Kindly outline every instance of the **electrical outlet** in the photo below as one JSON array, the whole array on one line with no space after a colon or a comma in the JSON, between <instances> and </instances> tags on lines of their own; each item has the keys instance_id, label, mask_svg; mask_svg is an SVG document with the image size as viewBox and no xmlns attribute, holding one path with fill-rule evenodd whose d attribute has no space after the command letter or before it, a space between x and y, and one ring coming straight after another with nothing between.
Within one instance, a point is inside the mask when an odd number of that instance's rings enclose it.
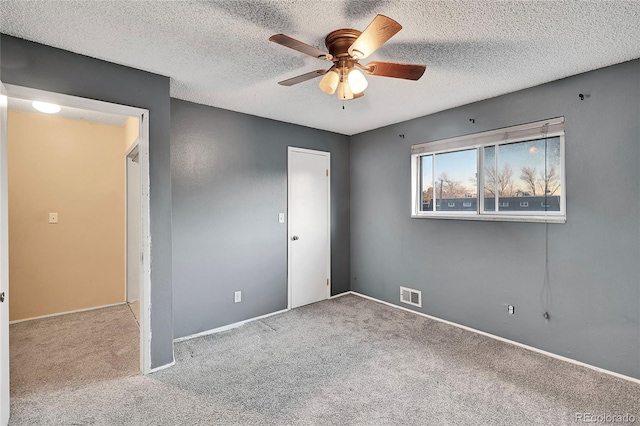
<instances>
[{"instance_id":1,"label":"electrical outlet","mask_svg":"<svg viewBox=\"0 0 640 426\"><path fill-rule=\"evenodd\" d=\"M508 314L510 315L514 315L515 311L514 306L512 305L508 305Z\"/></svg>"},{"instance_id":2,"label":"electrical outlet","mask_svg":"<svg viewBox=\"0 0 640 426\"><path fill-rule=\"evenodd\" d=\"M236 291L234 294L234 303L238 303L241 302L241 291Z\"/></svg>"}]
</instances>

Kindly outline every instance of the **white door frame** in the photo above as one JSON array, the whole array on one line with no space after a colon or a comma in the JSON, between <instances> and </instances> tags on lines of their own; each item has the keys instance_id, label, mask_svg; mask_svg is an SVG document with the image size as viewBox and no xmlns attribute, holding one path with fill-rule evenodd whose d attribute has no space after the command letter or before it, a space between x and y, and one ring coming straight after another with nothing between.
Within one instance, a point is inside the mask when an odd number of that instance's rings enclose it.
<instances>
[{"instance_id":1,"label":"white door frame","mask_svg":"<svg viewBox=\"0 0 640 426\"><path fill-rule=\"evenodd\" d=\"M151 373L151 330L150 323L151 313L150 294L151 290L150 267L150 248L151 244L150 227L149 178L149 110L116 104L20 86L5 84L6 96L32 100L37 100L55 103L71 107L116 114L132 116L138 116L140 125L138 144L139 148L141 195L141 238L142 258L140 276L140 296L141 300L140 313L140 368L143 374ZM8 252L8 239L3 231L3 236L0 240L3 266ZM5 184L0 188L2 200L7 196L7 188ZM2 163L0 173L6 173L6 163ZM3 152L1 157L7 153Z\"/></svg>"},{"instance_id":2,"label":"white door frame","mask_svg":"<svg viewBox=\"0 0 640 426\"><path fill-rule=\"evenodd\" d=\"M9 374L9 321L8 308L9 300L8 277L8 191L7 179L8 177L7 166L7 129L8 99L5 86L0 81L0 292L4 292L5 300L0 306L0 426L4 426L8 423L10 411L9 396L9 387L10 383Z\"/></svg>"},{"instance_id":3,"label":"white door frame","mask_svg":"<svg viewBox=\"0 0 640 426\"><path fill-rule=\"evenodd\" d=\"M327 239L328 243L327 250L327 278L329 281L327 288L327 299L331 297L331 288L332 284L331 279L331 204L330 181L331 181L330 156L329 152L314 150L289 146L287 150L287 237L287 241L288 289L288 309L292 309L292 275L291 252L292 246L291 211L291 179L289 174L291 157L290 152L296 152L324 156L326 159L328 175L327 184Z\"/></svg>"},{"instance_id":4,"label":"white door frame","mask_svg":"<svg viewBox=\"0 0 640 426\"><path fill-rule=\"evenodd\" d=\"M129 203L129 159L135 152L139 159L139 138L137 138L126 151L124 156L125 178L125 198L124 202L125 206L125 297L125 302L132 302L129 298L129 252L130 250L128 237L129 235L129 209L128 211ZM142 278L140 275L139 280L140 284ZM143 260L139 256L139 261ZM137 252L141 253L140 248ZM140 265L140 269L142 269L142 265Z\"/></svg>"}]
</instances>

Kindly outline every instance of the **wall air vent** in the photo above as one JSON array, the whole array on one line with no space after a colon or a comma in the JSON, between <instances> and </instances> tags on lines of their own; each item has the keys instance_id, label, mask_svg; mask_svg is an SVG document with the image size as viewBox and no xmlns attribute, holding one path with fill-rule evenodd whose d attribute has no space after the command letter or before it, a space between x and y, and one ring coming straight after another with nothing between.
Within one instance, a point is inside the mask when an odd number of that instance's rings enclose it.
<instances>
[{"instance_id":1,"label":"wall air vent","mask_svg":"<svg viewBox=\"0 0 640 426\"><path fill-rule=\"evenodd\" d=\"M416 290L404 287L400 287L400 302L404 303L419 307L422 307L422 302L421 291Z\"/></svg>"}]
</instances>

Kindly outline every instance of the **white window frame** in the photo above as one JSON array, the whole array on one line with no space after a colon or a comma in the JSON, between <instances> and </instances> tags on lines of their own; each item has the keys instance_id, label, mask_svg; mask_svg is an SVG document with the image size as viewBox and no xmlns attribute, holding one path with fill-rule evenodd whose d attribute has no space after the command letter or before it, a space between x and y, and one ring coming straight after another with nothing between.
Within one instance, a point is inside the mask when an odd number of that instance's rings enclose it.
<instances>
[{"instance_id":1,"label":"white window frame","mask_svg":"<svg viewBox=\"0 0 640 426\"><path fill-rule=\"evenodd\" d=\"M411 179L412 183L411 212L411 218L446 219L492 221L566 223L566 213L565 144L564 116L541 121L442 140L418 144L411 146ZM501 145L545 138L552 138L558 137L560 142L560 177L561 181L560 206L560 211L493 211L485 211L483 190L485 186L484 165L484 147ZM435 155L443 153L462 151L476 148L477 154L477 165L478 181L476 197L477 211L437 211L437 205L434 211L421 211L422 196L420 192L421 166L421 157L433 155L435 164ZM433 204L438 201L434 197Z\"/></svg>"}]
</instances>

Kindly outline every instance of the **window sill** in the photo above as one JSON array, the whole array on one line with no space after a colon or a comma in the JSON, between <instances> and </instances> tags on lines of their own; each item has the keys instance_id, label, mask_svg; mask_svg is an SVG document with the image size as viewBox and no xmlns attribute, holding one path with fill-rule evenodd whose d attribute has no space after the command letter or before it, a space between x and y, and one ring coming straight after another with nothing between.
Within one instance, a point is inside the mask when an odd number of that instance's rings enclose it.
<instances>
[{"instance_id":1,"label":"window sill","mask_svg":"<svg viewBox=\"0 0 640 426\"><path fill-rule=\"evenodd\" d=\"M566 216L562 215L547 216L535 215L510 216L504 215L496 215L482 214L484 215L470 214L412 214L411 219L437 219L477 221L508 222L544 223L553 223L562 224L566 223Z\"/></svg>"}]
</instances>

